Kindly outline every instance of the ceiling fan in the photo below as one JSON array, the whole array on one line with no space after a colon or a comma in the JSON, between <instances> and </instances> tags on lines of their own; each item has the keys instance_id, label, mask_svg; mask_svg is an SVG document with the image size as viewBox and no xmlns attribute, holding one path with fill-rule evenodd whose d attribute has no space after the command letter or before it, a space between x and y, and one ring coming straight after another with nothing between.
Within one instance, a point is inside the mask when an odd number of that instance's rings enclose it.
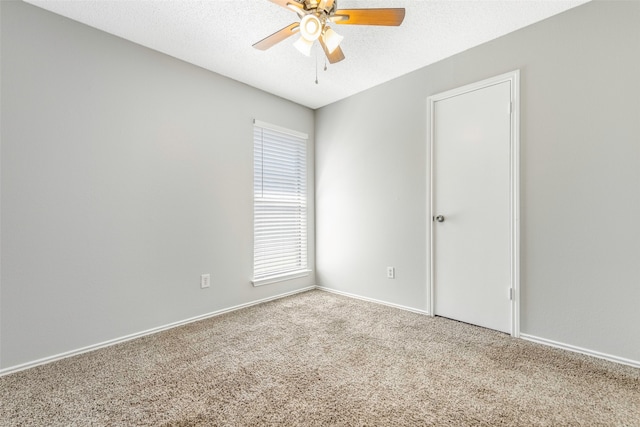
<instances>
[{"instance_id":1,"label":"ceiling fan","mask_svg":"<svg viewBox=\"0 0 640 427\"><path fill-rule=\"evenodd\" d=\"M403 21L405 14L405 8L337 9L337 0L270 0L270 1L295 12L300 17L300 22L294 22L253 45L256 49L265 50L295 34L300 33L300 38L294 43L295 47L305 55L310 56L312 46L317 39L331 64L336 63L344 59L345 57L339 45L343 38L331 28L329 24L351 25L399 26Z\"/></svg>"}]
</instances>

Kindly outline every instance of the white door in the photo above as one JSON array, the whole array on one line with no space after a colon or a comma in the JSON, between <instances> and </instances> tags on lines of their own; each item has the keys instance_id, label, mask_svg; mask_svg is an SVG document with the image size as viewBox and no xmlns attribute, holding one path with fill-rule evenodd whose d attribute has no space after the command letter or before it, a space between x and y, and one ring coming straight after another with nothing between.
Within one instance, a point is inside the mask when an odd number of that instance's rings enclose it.
<instances>
[{"instance_id":1,"label":"white door","mask_svg":"<svg viewBox=\"0 0 640 427\"><path fill-rule=\"evenodd\" d=\"M432 104L432 252L434 314L509 333L512 333L512 180L511 141L512 81L503 81L498 83L435 100Z\"/></svg>"}]
</instances>

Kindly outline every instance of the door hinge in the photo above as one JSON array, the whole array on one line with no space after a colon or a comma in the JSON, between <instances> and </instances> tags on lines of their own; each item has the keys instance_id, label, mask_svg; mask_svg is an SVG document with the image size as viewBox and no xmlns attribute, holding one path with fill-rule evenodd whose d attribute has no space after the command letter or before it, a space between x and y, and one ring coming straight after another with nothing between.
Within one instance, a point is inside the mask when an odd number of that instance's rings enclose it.
<instances>
[{"instance_id":1,"label":"door hinge","mask_svg":"<svg viewBox=\"0 0 640 427\"><path fill-rule=\"evenodd\" d=\"M513 288L509 288L509 298L510 300L514 300L514 290Z\"/></svg>"},{"instance_id":2,"label":"door hinge","mask_svg":"<svg viewBox=\"0 0 640 427\"><path fill-rule=\"evenodd\" d=\"M509 114L512 114L513 112L513 102L510 102L509 105Z\"/></svg>"}]
</instances>

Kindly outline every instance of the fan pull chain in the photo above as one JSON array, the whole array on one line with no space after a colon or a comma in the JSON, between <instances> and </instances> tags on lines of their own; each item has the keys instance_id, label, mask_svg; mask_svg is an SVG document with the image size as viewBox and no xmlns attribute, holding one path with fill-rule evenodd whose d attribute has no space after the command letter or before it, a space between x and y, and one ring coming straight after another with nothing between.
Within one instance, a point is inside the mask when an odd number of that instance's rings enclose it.
<instances>
[{"instance_id":1,"label":"fan pull chain","mask_svg":"<svg viewBox=\"0 0 640 427\"><path fill-rule=\"evenodd\" d=\"M324 71L327 71L327 62L325 57L325 60Z\"/></svg>"},{"instance_id":2,"label":"fan pull chain","mask_svg":"<svg viewBox=\"0 0 640 427\"><path fill-rule=\"evenodd\" d=\"M317 50L316 52L315 58L316 60L316 68L315 66L316 75L315 84L318 84L318 65Z\"/></svg>"}]
</instances>

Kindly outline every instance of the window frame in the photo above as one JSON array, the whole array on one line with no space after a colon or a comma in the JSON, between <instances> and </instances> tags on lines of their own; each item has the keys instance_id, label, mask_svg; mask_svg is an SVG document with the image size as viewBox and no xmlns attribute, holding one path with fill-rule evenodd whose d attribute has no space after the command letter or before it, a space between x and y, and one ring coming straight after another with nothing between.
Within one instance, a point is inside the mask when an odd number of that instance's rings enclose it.
<instances>
[{"instance_id":1,"label":"window frame","mask_svg":"<svg viewBox=\"0 0 640 427\"><path fill-rule=\"evenodd\" d=\"M309 172L308 158L309 134L264 122L255 119L253 129L253 262L253 270L251 282L254 286L260 286L308 276L311 272L309 254L310 235L309 230ZM262 272L256 276L256 261L261 258L257 254L258 229L257 218L265 212L260 212L260 208L269 204L257 198L257 187L264 188L264 174L261 174L258 185L258 164L260 171L264 171L264 135L258 140L256 130L267 131L272 138L283 138L276 143L279 144L290 142L301 144L296 149L294 145L290 146L295 151L302 147L302 156L297 156L296 162L291 166L302 169L294 179L302 180L302 190L295 191L295 196L302 198L297 208L302 209L302 218L298 220L291 220L289 224L297 224L299 236L297 239L291 238L290 242L298 241L302 244L297 251L290 251L288 255L297 254L300 268L281 271L272 271L271 274ZM290 190L296 185L289 183L284 186ZM271 201L277 203L284 200L272 197ZM258 151L261 156L258 160ZM260 141L260 148L257 147ZM265 257L264 253L260 256Z\"/></svg>"}]
</instances>

